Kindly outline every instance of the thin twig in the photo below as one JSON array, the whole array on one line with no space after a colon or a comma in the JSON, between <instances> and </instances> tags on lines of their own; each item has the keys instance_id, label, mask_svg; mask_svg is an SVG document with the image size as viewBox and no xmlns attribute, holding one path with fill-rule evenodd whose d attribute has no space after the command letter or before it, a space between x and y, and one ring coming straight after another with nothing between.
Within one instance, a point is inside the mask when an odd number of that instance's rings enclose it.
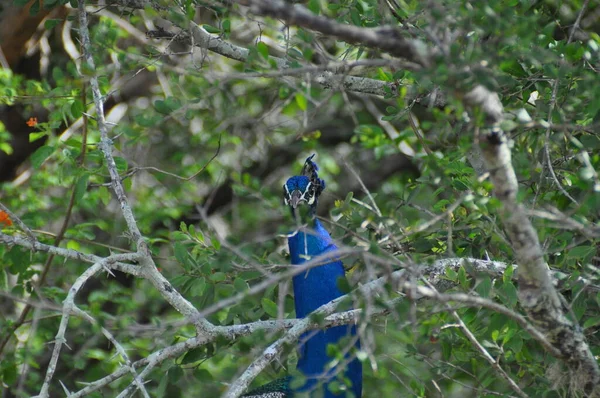
<instances>
[{"instance_id":1,"label":"thin twig","mask_svg":"<svg viewBox=\"0 0 600 398\"><path fill-rule=\"evenodd\" d=\"M378 206L377 205L370 191L366 186L360 177L360 176L352 166L346 161L344 161L345 164L348 169L358 181L362 189L367 195L369 199L372 204L374 210L379 217L382 217L382 213Z\"/></svg>"},{"instance_id":2,"label":"thin twig","mask_svg":"<svg viewBox=\"0 0 600 398\"><path fill-rule=\"evenodd\" d=\"M49 389L58 361L62 345L66 343L65 333L68 325L68 321L74 305L75 296L87 280L103 269L103 262L107 263L109 260L108 258L96 263L87 269L84 273L79 276L69 291L63 305L63 313L58 331L55 338L54 347L49 364L47 368L45 378L39 394L39 398L44 398L49 397Z\"/></svg>"},{"instance_id":3,"label":"thin twig","mask_svg":"<svg viewBox=\"0 0 600 398\"><path fill-rule=\"evenodd\" d=\"M502 368L499 364L483 346L477 339L462 320L455 310L451 312L457 321L461 329L466 336L469 341L473 344L482 355L490 364L495 371L505 380L517 395L523 398L527 398L529 397L507 373Z\"/></svg>"},{"instance_id":4,"label":"thin twig","mask_svg":"<svg viewBox=\"0 0 600 398\"><path fill-rule=\"evenodd\" d=\"M0 202L0 210L4 211L9 217L11 221L17 224L23 231L26 234L30 241L34 242L37 240L36 239L33 233L29 227L18 217L9 209L4 205Z\"/></svg>"}]
</instances>

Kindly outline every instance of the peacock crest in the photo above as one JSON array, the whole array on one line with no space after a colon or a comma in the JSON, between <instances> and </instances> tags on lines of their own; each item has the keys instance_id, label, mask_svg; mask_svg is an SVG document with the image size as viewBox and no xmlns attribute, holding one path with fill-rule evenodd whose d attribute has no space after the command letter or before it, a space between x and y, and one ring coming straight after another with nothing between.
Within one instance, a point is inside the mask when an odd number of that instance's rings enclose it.
<instances>
[{"instance_id":1,"label":"peacock crest","mask_svg":"<svg viewBox=\"0 0 600 398\"><path fill-rule=\"evenodd\" d=\"M305 203L310 206L310 214L314 216L318 202L319 197L325 188L325 181L319 177L318 172L319 168L313 160L315 153L307 158L302 170L302 175L290 177L283 186L284 190L284 204L292 209L293 214L297 207Z\"/></svg>"}]
</instances>

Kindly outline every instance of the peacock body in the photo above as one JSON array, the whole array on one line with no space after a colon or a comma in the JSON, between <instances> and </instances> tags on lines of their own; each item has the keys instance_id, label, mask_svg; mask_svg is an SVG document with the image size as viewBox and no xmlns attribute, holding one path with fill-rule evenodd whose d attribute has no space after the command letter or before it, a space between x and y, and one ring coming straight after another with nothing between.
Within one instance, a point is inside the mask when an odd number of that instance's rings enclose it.
<instances>
[{"instance_id":1,"label":"peacock body","mask_svg":"<svg viewBox=\"0 0 600 398\"><path fill-rule=\"evenodd\" d=\"M343 325L320 331L309 331L301 337L299 347L299 358L297 368L306 378L304 385L294 391L290 387L290 377L277 380L248 393L245 397L268 398L285 398L294 396L296 392L327 398L341 397L345 394L335 395L328 388L329 383L336 378L340 370L335 367L329 370L328 365L333 359L327 355L327 345L339 343L342 338L354 339L356 349L360 348L355 325ZM306 225L301 227L287 237L292 265L301 265L314 258L338 251L330 235L318 219L314 217L319 196L325 187L324 181L318 177L318 167L312 160L313 155L307 159L303 171L303 175L291 177L284 186L284 204L289 205L293 216L297 219L299 215L299 206L308 205L307 215L302 221ZM330 262L310 269L295 276L293 282L296 317L303 318L324 304L343 295L338 286L338 281L345 274L342 262L333 255ZM362 393L362 366L357 358L350 360L350 353L345 356L349 363L344 363L343 374L351 383L350 391L355 398L360 398Z\"/></svg>"},{"instance_id":2,"label":"peacock body","mask_svg":"<svg viewBox=\"0 0 600 398\"><path fill-rule=\"evenodd\" d=\"M352 338L357 334L355 325L332 327L319 332L309 331L300 338L298 369L308 380L299 391L312 391L321 381L335 378L336 369L327 370L327 364L333 359L327 355L327 345L336 344L346 337ZM338 280L344 277L344 269L341 261L336 260L321 266L315 267L295 276L293 280L294 297L297 317L305 317L322 305L343 295L338 286ZM292 259L292 264L300 265L314 258L338 250L325 228L315 218L309 231L301 231L287 239ZM351 390L357 398L361 398L362 384L362 366L359 360L355 358L348 365L344 371L345 376L353 383ZM323 383L323 397L330 398L336 397L327 387L327 383ZM356 340L355 347L360 350L360 341Z\"/></svg>"}]
</instances>

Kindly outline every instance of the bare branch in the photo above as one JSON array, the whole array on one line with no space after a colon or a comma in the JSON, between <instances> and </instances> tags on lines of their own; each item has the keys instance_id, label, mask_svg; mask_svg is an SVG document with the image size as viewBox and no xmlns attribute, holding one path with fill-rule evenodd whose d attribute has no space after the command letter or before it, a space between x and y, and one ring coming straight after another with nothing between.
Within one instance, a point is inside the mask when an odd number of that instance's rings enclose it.
<instances>
[{"instance_id":1,"label":"bare branch","mask_svg":"<svg viewBox=\"0 0 600 398\"><path fill-rule=\"evenodd\" d=\"M376 48L387 52L395 56L406 59L417 64L425 66L429 64L429 55L423 51L424 45L417 41L404 38L398 29L393 27L365 28L338 23L328 18L315 15L301 5L292 5L280 0L243 0L239 3L249 6L251 12L258 15L268 16L282 20L291 25L299 26L317 31L323 34L336 37L347 42L363 45L369 48Z\"/></svg>"},{"instance_id":2,"label":"bare branch","mask_svg":"<svg viewBox=\"0 0 600 398\"><path fill-rule=\"evenodd\" d=\"M108 258L96 263L87 269L75 282L69 291L63 305L63 313L58 331L54 343L54 348L39 395L40 398L45 398L49 396L49 389L56 367L60 353L63 344L66 344L65 334L68 324L69 317L74 307L74 302L75 296L87 280L103 269L104 265L103 263L108 263L112 260Z\"/></svg>"},{"instance_id":3,"label":"bare branch","mask_svg":"<svg viewBox=\"0 0 600 398\"><path fill-rule=\"evenodd\" d=\"M134 382L140 390L145 398L150 398L150 397L143 384L143 380L138 376L124 348L108 330L101 326L101 331L106 338L114 345L117 351L125 361L125 365L123 367L127 368L134 378ZM72 307L72 313L85 319L89 322L93 324L98 324L98 322L91 316L74 305Z\"/></svg>"},{"instance_id":4,"label":"bare branch","mask_svg":"<svg viewBox=\"0 0 600 398\"><path fill-rule=\"evenodd\" d=\"M108 129L105 118L104 109L104 98L101 93L97 77L95 73L95 65L91 50L91 44L88 27L87 16L85 8L85 1L79 0L78 14L84 58L89 67L93 72L90 78L90 85L92 90L93 98L96 110L96 119L101 136L101 140L99 146L103 153L106 160L108 169L111 177L113 189L120 204L122 212L130 232L132 239L135 243L137 248L143 253L144 257L149 257L150 253L147 244L143 239L138 227L124 190L112 152L112 142L108 135Z\"/></svg>"},{"instance_id":5,"label":"bare branch","mask_svg":"<svg viewBox=\"0 0 600 398\"><path fill-rule=\"evenodd\" d=\"M0 232L0 243L4 243L8 245L17 245L35 252L45 252L67 258L83 262L94 263L102 261L102 257L91 254L84 253L71 249L66 249L41 243L37 240L33 242L18 236L11 236ZM124 261L128 262L137 261L140 256L136 253L125 253L123 257L119 257L119 260L110 264L111 268L119 270L138 277L143 276L139 266L124 263Z\"/></svg>"},{"instance_id":6,"label":"bare branch","mask_svg":"<svg viewBox=\"0 0 600 398\"><path fill-rule=\"evenodd\" d=\"M274 56L268 56L274 61L279 71L273 72L263 72L267 78L271 73L275 77L297 74L297 69L303 70L307 68L312 78L323 87L329 89L336 89L343 88L344 90L384 96L388 94L397 95L400 85L396 82L385 82L380 80L343 74L347 67L343 67L343 71L337 72L328 70L322 71L321 66L306 66L299 68L291 68L291 64L287 60ZM186 30L181 31L178 35L183 35L186 41L194 45L231 59L241 62L246 62L250 51L243 47L237 46L209 33L202 27L190 20L189 27L193 36L193 41L189 37ZM405 61L401 66L406 69L417 69L420 65L413 64L408 66ZM438 95L435 106L445 103L442 97ZM331 64L327 69L338 71L339 67L337 64ZM409 93L406 98L417 100L414 95ZM183 26L178 26L182 29L187 29ZM418 102L423 102L423 99L418 99ZM389 62L399 62L391 60ZM248 74L252 76L253 72ZM240 74L236 75L242 78Z\"/></svg>"},{"instance_id":7,"label":"bare branch","mask_svg":"<svg viewBox=\"0 0 600 398\"><path fill-rule=\"evenodd\" d=\"M331 315L339 303L348 299L348 295L344 295L320 307L306 318L301 319L281 338L266 348L263 352L246 370L243 374L232 383L223 398L235 398L241 395L253 380L271 361L277 357L285 346L298 340L299 336L308 330L320 327L311 320L313 314L325 315L328 328L335 325L351 323L358 320L362 309L353 310L342 313ZM444 303L455 301L474 307L484 307L503 314L514 320L526 330L549 351L555 355L559 353L547 340L543 334L532 326L524 317L497 303L480 297L463 294L441 294L434 288L426 287L403 281L405 277L405 270L399 270L389 275L370 282L356 289L363 296L368 297L373 295L388 283L399 284L399 288L403 293L410 294L416 293L415 299L426 297ZM504 377L518 393L520 389L516 384L502 369L498 367L500 372ZM368 315L373 316L387 312L389 307L385 307ZM475 339L472 333L463 324L466 333ZM476 345L480 346L475 338Z\"/></svg>"},{"instance_id":8,"label":"bare branch","mask_svg":"<svg viewBox=\"0 0 600 398\"><path fill-rule=\"evenodd\" d=\"M214 327L209 321L199 316L195 307L178 293L157 269L148 246L141 234L125 193L112 152L112 141L108 136L108 130L104 115L103 103L104 99L100 91L93 58L91 52L91 46L84 0L79 0L78 12L80 27L80 31L85 60L92 71L90 78L90 85L92 89L98 126L101 134L101 140L99 145L104 155L111 178L112 186L116 195L133 241L135 242L139 255L139 261L143 270L144 277L148 279L168 302L190 320L195 319L194 323L200 333L211 334Z\"/></svg>"},{"instance_id":9,"label":"bare branch","mask_svg":"<svg viewBox=\"0 0 600 398\"><path fill-rule=\"evenodd\" d=\"M529 396L524 393L518 385L502 368L499 364L483 346L468 328L460 317L456 312L457 311L452 311L451 313L458 323L460 328L467 337L468 340L478 349L483 356L497 373L504 379L517 394L521 397L527 398Z\"/></svg>"}]
</instances>

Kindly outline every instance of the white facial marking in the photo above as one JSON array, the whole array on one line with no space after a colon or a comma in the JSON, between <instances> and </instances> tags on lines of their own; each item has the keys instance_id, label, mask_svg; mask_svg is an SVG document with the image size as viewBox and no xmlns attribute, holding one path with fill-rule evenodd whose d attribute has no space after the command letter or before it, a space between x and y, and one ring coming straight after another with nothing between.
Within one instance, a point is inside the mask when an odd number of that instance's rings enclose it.
<instances>
[{"instance_id":1,"label":"white facial marking","mask_svg":"<svg viewBox=\"0 0 600 398\"><path fill-rule=\"evenodd\" d=\"M288 197L290 197L290 193L288 188L286 183L285 185L284 183L284 188L286 192L286 195L284 195L284 203L286 206L289 205Z\"/></svg>"},{"instance_id":2,"label":"white facial marking","mask_svg":"<svg viewBox=\"0 0 600 398\"><path fill-rule=\"evenodd\" d=\"M311 205L314 203L315 199L315 195L313 195L307 200L306 201L305 195L309 193L312 182L309 181L309 182L302 196L303 199L310 205Z\"/></svg>"}]
</instances>

